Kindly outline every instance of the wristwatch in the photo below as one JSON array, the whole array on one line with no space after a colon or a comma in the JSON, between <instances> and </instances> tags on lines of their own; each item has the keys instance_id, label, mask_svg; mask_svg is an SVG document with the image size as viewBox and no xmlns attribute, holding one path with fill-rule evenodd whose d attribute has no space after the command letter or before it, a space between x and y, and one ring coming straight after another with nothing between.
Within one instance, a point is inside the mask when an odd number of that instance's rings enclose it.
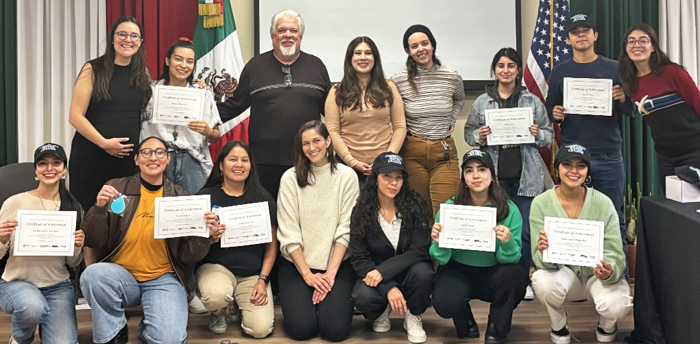
<instances>
[{"instance_id":1,"label":"wristwatch","mask_svg":"<svg viewBox=\"0 0 700 344\"><path fill-rule=\"evenodd\" d=\"M269 283L269 276L267 275L262 275L262 274L258 276L258 280L259 279L263 280L266 284Z\"/></svg>"}]
</instances>

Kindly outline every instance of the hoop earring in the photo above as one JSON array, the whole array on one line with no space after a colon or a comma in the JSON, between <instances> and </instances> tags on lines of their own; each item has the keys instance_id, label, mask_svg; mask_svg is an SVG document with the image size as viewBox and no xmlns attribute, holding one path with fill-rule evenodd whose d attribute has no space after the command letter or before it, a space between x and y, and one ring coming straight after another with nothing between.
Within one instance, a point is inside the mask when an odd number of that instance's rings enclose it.
<instances>
[{"instance_id":1,"label":"hoop earring","mask_svg":"<svg viewBox=\"0 0 700 344\"><path fill-rule=\"evenodd\" d=\"M62 180L66 180L67 178L67 176L68 172L67 172L63 174L61 178Z\"/></svg>"},{"instance_id":2,"label":"hoop earring","mask_svg":"<svg viewBox=\"0 0 700 344\"><path fill-rule=\"evenodd\" d=\"M34 179L35 181L39 181L39 178L35 176Z\"/></svg>"},{"instance_id":3,"label":"hoop earring","mask_svg":"<svg viewBox=\"0 0 700 344\"><path fill-rule=\"evenodd\" d=\"M590 175L588 175L584 181L584 184L590 184L592 181L592 179Z\"/></svg>"}]
</instances>

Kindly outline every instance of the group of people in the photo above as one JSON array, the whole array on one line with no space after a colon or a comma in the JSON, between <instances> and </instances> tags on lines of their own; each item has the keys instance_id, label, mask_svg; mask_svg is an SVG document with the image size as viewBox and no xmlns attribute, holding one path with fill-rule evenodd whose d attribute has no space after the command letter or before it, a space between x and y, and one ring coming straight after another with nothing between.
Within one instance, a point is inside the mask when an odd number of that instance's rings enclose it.
<instances>
[{"instance_id":1,"label":"group of people","mask_svg":"<svg viewBox=\"0 0 700 344\"><path fill-rule=\"evenodd\" d=\"M515 309L530 287L549 313L552 343L571 343L564 301L592 299L600 316L596 336L601 343L615 340L618 321L631 310L632 301L625 273L625 229L621 211L624 174L618 118L633 113L633 101L652 128L662 176L671 173L674 166L700 163L700 150L693 148L700 130L700 93L687 72L661 52L655 32L646 23L633 26L626 35L619 63L595 54L593 46L598 34L585 15L572 16L566 28L574 57L553 69L546 104L521 86L522 59L513 48L499 49L490 67L496 81L474 103L463 133L468 144L477 148L465 153L460 164L452 133L466 99L460 74L443 66L435 55L437 41L428 27L414 24L405 31L406 69L386 79L377 45L368 37L358 37L348 44L342 82L332 86L322 60L299 49L306 25L296 10L285 10L272 17L270 32L274 49L251 59L245 67L233 96L218 104L208 92L202 120L189 122L187 128L153 123L153 95L156 85L193 87L196 56L191 40L180 39L169 48L159 80L151 81L145 66L143 27L132 17L122 17L112 25L106 54L85 64L76 80L69 121L76 129L69 160L60 144L47 143L36 149L34 162L39 188L10 197L0 209L0 254L10 256L0 283L0 307L13 318L11 343L31 343L37 324L44 343L77 343L75 301L68 268L86 262L79 285L92 310L94 343L127 343L129 337L124 309L141 304L144 316L137 333L147 343L185 343L189 301L198 299L210 314L209 331L224 333L231 317L238 317L244 333L262 339L273 331L274 315L272 282L276 282L287 336L302 341L318 334L333 342L348 338L355 306L379 333L391 330L390 312L402 313L409 342L427 341L420 317L431 304L439 316L453 319L457 337L479 338L480 332L468 302L474 298L491 302L484 342L505 344ZM220 238L227 229L212 210L202 213L211 237L154 238L155 198L196 194L211 196L211 204L219 208L267 201L273 233L270 243L230 248L221 247ZM77 211L73 257L30 257L13 255L17 210ZM549 246L543 223L546 216L604 222L604 257L594 268L543 262L543 253ZM495 207L497 224L493 229L497 241L493 252L444 248L439 245L441 232L440 204ZM582 116L563 109L563 77L613 79L613 116ZM487 109L532 108L532 144L488 145ZM218 126L250 108L249 145L236 141L227 143L213 161L206 144L220 138ZM537 147L548 146L554 137L551 122L561 123L562 145L554 161L560 184L546 192ZM122 196L129 199L122 211L114 211L109 204ZM529 281L531 262L538 268ZM69 171L71 192L65 187Z\"/></svg>"}]
</instances>

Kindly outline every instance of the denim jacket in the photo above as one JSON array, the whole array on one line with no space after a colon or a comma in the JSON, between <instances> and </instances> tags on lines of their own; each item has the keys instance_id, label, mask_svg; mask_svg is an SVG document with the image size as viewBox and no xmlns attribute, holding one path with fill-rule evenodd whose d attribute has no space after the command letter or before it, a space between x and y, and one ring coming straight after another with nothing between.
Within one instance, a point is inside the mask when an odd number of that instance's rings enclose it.
<instances>
[{"instance_id":1,"label":"denim jacket","mask_svg":"<svg viewBox=\"0 0 700 344\"><path fill-rule=\"evenodd\" d=\"M539 125L539 133L534 144L521 144L520 147L523 165L518 192L518 196L534 197L544 192L544 174L537 147L545 147L551 145L554 133L544 105L538 98L528 91L523 89L520 93L518 100L518 107L533 107L534 124ZM479 147L487 152L492 156L498 176L498 146L487 146L487 142L479 137L478 129L485 125L485 110L500 108L499 101L487 93L478 97L473 104L464 129L465 140L470 146Z\"/></svg>"}]
</instances>

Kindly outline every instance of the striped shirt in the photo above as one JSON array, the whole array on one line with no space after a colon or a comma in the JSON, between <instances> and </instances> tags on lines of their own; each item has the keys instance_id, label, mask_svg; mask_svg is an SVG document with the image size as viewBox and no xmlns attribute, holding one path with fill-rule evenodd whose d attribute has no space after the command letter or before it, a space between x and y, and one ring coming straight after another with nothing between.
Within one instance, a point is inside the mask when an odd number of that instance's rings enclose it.
<instances>
[{"instance_id":1,"label":"striped shirt","mask_svg":"<svg viewBox=\"0 0 700 344\"><path fill-rule=\"evenodd\" d=\"M458 115L465 104L465 97L462 77L455 71L435 64L431 69L419 69L414 79L416 86L415 90L408 79L408 71L404 70L396 74L391 78L397 86L402 97L404 105L408 131L411 135L431 140L438 140L450 136L448 132L450 127L454 126Z\"/></svg>"}]
</instances>

